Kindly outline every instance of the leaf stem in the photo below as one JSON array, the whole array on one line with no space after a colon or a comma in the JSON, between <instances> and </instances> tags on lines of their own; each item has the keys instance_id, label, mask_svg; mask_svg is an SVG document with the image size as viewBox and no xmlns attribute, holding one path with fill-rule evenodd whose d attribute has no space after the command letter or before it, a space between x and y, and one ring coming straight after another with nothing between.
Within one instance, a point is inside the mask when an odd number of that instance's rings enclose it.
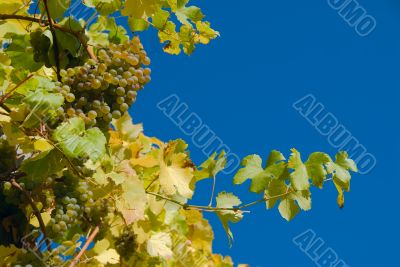
<instances>
[{"instance_id":1,"label":"leaf stem","mask_svg":"<svg viewBox=\"0 0 400 267\"><path fill-rule=\"evenodd\" d=\"M51 252L51 244L48 238L47 237L45 225L42 217L40 212L34 203L29 193L23 188L21 186L15 179L11 179L10 181L13 187L14 187L22 192L26 197L34 212L34 213L38 220L41 231L43 234L46 245L48 251Z\"/></svg>"},{"instance_id":2,"label":"leaf stem","mask_svg":"<svg viewBox=\"0 0 400 267\"><path fill-rule=\"evenodd\" d=\"M216 182L216 177L214 174L213 179L212 191L209 204L210 208L212 205L215 192Z\"/></svg>"}]
</instances>

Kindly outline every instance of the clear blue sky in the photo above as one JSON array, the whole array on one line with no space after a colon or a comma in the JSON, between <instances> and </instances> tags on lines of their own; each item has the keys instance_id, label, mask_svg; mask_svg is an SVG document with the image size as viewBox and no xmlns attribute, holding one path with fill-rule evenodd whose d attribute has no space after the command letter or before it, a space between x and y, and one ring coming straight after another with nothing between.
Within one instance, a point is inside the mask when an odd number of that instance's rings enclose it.
<instances>
[{"instance_id":1,"label":"clear blue sky","mask_svg":"<svg viewBox=\"0 0 400 267\"><path fill-rule=\"evenodd\" d=\"M225 234L215 215L207 214L215 232L214 251L231 255L236 263L248 263L252 266L273 267L318 266L292 242L292 238L310 228L350 266L359 267L373 266L398 267L399 213L399 160L398 156L399 144L400 32L400 3L395 0L358 0L367 12L376 19L377 27L368 37L360 37L326 1L260 1L246 2L220 0L216 1L197 1L214 27L220 31L221 37L207 46L201 46L191 57L162 54L155 35L146 33L144 41L152 59L153 79L150 85L141 93L132 111L135 122L143 122L147 135L154 135L165 140L183 138L189 143L194 161L200 163L206 158L184 133L157 109L156 103L171 94L177 94L240 158L256 152L265 158L271 149L278 149L288 155L290 148L295 147L305 155L314 151L325 151L334 156L336 149L291 107L294 102L310 92L377 158L377 164L370 174L353 176L351 193L346 195L345 209L339 210L336 204L336 192L333 186L313 191L313 210L301 214L289 224L281 218L276 209L267 212L262 204L256 208L241 222L232 227L235 238L233 247L229 248ZM232 185L232 176L220 176L216 186L220 192L225 189L236 192L245 202L258 198L247 192L248 183L241 187ZM197 188L196 203L206 204L212 183L203 181Z\"/></svg>"}]
</instances>

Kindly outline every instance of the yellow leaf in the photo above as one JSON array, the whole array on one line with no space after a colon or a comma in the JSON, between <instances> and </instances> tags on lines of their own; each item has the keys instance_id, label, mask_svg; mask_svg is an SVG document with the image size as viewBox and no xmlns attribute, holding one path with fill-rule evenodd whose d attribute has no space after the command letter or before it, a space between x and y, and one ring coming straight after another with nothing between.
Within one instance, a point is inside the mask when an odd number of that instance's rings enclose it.
<instances>
[{"instance_id":1,"label":"yellow leaf","mask_svg":"<svg viewBox=\"0 0 400 267\"><path fill-rule=\"evenodd\" d=\"M51 217L51 211L47 211L42 213L41 212L41 216L45 225L50 221ZM39 222L36 216L33 216L30 221L30 224L35 227L37 228L41 227L40 226Z\"/></svg>"},{"instance_id":2,"label":"yellow leaf","mask_svg":"<svg viewBox=\"0 0 400 267\"><path fill-rule=\"evenodd\" d=\"M94 252L99 255L100 254L107 250L109 248L110 244L110 243L107 239L103 239L97 242L96 243L93 249Z\"/></svg>"},{"instance_id":3,"label":"yellow leaf","mask_svg":"<svg viewBox=\"0 0 400 267\"><path fill-rule=\"evenodd\" d=\"M34 149L40 151L47 151L54 148L53 147L46 139L39 139L34 142Z\"/></svg>"},{"instance_id":4,"label":"yellow leaf","mask_svg":"<svg viewBox=\"0 0 400 267\"><path fill-rule=\"evenodd\" d=\"M120 257L116 250L114 249L109 249L94 257L96 260L102 264L118 264L120 261Z\"/></svg>"},{"instance_id":5,"label":"yellow leaf","mask_svg":"<svg viewBox=\"0 0 400 267\"><path fill-rule=\"evenodd\" d=\"M193 168L186 166L186 162L187 154L182 153L172 155L171 165L167 165L163 159L160 164L160 169L159 180L163 190L167 195L173 195L177 192L182 196L186 198L191 198L193 193L192 189L190 188L190 184L194 176L193 173Z\"/></svg>"}]
</instances>

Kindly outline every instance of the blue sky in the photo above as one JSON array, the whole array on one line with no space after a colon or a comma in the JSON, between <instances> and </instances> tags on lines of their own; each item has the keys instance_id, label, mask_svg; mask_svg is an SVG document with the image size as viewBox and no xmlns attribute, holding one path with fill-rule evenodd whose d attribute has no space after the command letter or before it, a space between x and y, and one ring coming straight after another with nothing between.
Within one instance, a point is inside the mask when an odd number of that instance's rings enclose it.
<instances>
[{"instance_id":1,"label":"blue sky","mask_svg":"<svg viewBox=\"0 0 400 267\"><path fill-rule=\"evenodd\" d=\"M347 265L356 267L375 266L398 267L399 230L398 201L399 176L397 172L399 144L400 26L400 3L395 0L359 0L359 4L377 21L375 30L363 38L325 1L262 1L244 2L220 0L216 1L197 1L214 27L220 31L221 37L207 46L199 47L192 56L172 56L162 53L155 34L145 33L143 40L152 59L152 82L139 96L137 104L132 107L135 122L144 122L145 133L165 140L183 138L189 143L192 157L198 164L207 158L193 143L190 136L186 135L157 108L157 102L174 93L212 129L231 150L241 157L255 152L265 158L271 149L278 149L288 156L293 146L306 156L313 151L325 151L334 156L337 150L329 144L327 137L322 135L292 107L293 103L307 94L311 94L351 132L377 160L377 165L370 173L353 177L351 192L347 194L344 210L337 208L335 187L328 185L322 190L313 190L313 209L300 215L289 223L281 218L276 209L268 211L261 205L252 209L241 222L232 227L235 239L233 247L229 247L224 231L214 214L206 214L215 231L214 250L219 253L231 255L236 263L248 263L252 266L273 267L318 266L292 242L293 238L311 228ZM258 198L247 191L248 185L232 186L232 175L218 176L217 190L233 191L245 202ZM210 180L199 184L194 202L198 204L207 204L211 188Z\"/></svg>"}]
</instances>

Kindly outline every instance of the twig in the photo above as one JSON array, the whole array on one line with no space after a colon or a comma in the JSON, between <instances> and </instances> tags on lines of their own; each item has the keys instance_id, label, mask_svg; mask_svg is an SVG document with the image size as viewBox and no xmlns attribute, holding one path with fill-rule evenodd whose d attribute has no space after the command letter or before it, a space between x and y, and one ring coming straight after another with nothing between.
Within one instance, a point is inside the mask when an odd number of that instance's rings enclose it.
<instances>
[{"instance_id":1,"label":"twig","mask_svg":"<svg viewBox=\"0 0 400 267\"><path fill-rule=\"evenodd\" d=\"M32 75L34 74L30 74L21 81L13 88L7 92L4 96L2 96L0 100L0 104L3 104L11 95L14 91L20 87L20 86L34 76Z\"/></svg>"},{"instance_id":2,"label":"twig","mask_svg":"<svg viewBox=\"0 0 400 267\"><path fill-rule=\"evenodd\" d=\"M99 228L97 225L96 227L89 237L86 241L84 245L80 251L73 260L69 266L69 267L73 267L77 264L78 264L80 259L87 249L90 244L98 233L99 232Z\"/></svg>"},{"instance_id":3,"label":"twig","mask_svg":"<svg viewBox=\"0 0 400 267\"><path fill-rule=\"evenodd\" d=\"M216 184L216 177L214 174L213 179L212 191L210 199L209 206L212 206L214 196Z\"/></svg>"},{"instance_id":4,"label":"twig","mask_svg":"<svg viewBox=\"0 0 400 267\"><path fill-rule=\"evenodd\" d=\"M50 29L51 32L53 37L53 46L54 54L57 71L56 70L58 80L61 81L60 68L59 48L58 45L56 33L53 26L53 23L50 12L48 7L47 0L43 0L43 1L45 8Z\"/></svg>"},{"instance_id":5,"label":"twig","mask_svg":"<svg viewBox=\"0 0 400 267\"><path fill-rule=\"evenodd\" d=\"M23 188L21 186L15 179L11 179L10 181L13 187L17 188L19 190L25 195L29 202L34 212L34 213L38 220L41 231L43 234L46 244L47 249L50 253L51 251L51 244L47 236L44 222L40 212L34 203L28 192Z\"/></svg>"}]
</instances>

